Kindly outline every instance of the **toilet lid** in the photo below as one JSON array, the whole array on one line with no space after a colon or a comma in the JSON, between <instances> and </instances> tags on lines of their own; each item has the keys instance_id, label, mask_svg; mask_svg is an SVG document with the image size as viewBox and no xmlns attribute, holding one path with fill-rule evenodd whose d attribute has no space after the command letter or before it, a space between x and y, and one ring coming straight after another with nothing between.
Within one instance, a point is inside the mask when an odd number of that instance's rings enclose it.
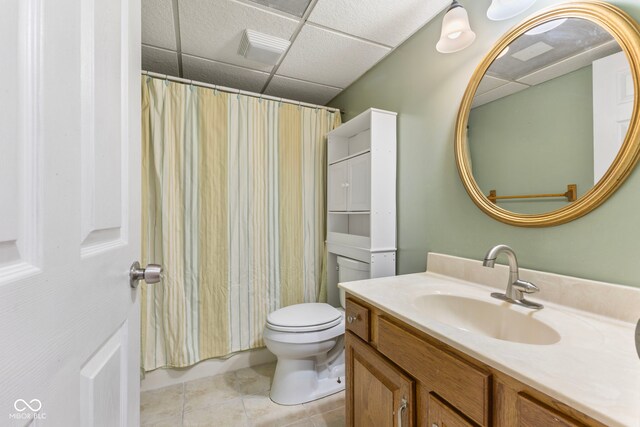
<instances>
[{"instance_id":1,"label":"toilet lid","mask_svg":"<svg viewBox=\"0 0 640 427\"><path fill-rule=\"evenodd\" d=\"M304 332L321 330L335 326L341 322L342 316L340 311L328 304L324 303L303 303L284 307L269 314L267 318L268 327L275 330Z\"/></svg>"}]
</instances>

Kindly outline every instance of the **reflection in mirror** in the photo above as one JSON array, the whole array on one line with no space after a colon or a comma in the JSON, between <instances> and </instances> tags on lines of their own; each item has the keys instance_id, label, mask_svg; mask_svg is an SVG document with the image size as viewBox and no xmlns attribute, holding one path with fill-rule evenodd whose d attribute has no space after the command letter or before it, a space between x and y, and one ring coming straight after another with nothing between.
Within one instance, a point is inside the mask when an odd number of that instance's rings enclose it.
<instances>
[{"instance_id":1,"label":"reflection in mirror","mask_svg":"<svg viewBox=\"0 0 640 427\"><path fill-rule=\"evenodd\" d=\"M602 177L614 160L625 138L633 109L634 95L633 79L627 58L614 38L598 24L582 18L563 18L541 24L514 40L491 65L483 77L474 97L468 122L467 139L473 176L479 187L487 197L495 190L497 205L512 212L526 214L540 214L561 208L572 202L571 193L564 197L569 185L576 185L578 198L591 189ZM559 195L555 197L508 198L504 196Z\"/></svg>"}]
</instances>

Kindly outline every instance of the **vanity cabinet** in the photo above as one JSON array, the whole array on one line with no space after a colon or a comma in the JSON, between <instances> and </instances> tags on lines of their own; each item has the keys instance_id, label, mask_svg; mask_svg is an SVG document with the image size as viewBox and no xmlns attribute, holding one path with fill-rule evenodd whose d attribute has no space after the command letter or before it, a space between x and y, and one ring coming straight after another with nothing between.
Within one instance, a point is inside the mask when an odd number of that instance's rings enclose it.
<instances>
[{"instance_id":1,"label":"vanity cabinet","mask_svg":"<svg viewBox=\"0 0 640 427\"><path fill-rule=\"evenodd\" d=\"M403 322L395 317L348 294L345 314L347 319L346 348L347 365L346 410L348 426L388 426L449 427L488 426L508 427L571 426L604 426L599 422L502 372L487 365L427 334Z\"/></svg>"}]
</instances>

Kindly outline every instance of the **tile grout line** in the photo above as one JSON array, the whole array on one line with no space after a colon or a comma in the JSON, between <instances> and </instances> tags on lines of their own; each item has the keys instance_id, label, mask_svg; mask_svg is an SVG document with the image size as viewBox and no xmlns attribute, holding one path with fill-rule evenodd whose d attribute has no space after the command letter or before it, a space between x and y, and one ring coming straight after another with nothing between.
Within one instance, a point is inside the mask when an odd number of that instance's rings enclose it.
<instances>
[{"instance_id":1,"label":"tile grout line","mask_svg":"<svg viewBox=\"0 0 640 427\"><path fill-rule=\"evenodd\" d=\"M248 414L246 409L244 397L246 397L243 395L240 399L241 401L245 417L245 425L248 426L250 425L250 422Z\"/></svg>"},{"instance_id":2,"label":"tile grout line","mask_svg":"<svg viewBox=\"0 0 640 427\"><path fill-rule=\"evenodd\" d=\"M190 54L181 54L184 56L227 66L231 67L238 68L248 71L264 74L270 75L270 72L255 69L227 62L212 59L201 56ZM279 76L281 77L299 82L304 83L321 86L329 88L342 90L344 89L337 86L333 86L328 84L316 82L308 80L282 75ZM146 46L158 49L164 49L151 45L144 45ZM177 52L170 50L166 50L170 52L175 53Z\"/></svg>"},{"instance_id":3,"label":"tile grout line","mask_svg":"<svg viewBox=\"0 0 640 427\"><path fill-rule=\"evenodd\" d=\"M396 46L389 45L360 36L348 33L338 29L333 28L320 24L313 22L307 22L308 25L312 27L337 34L341 36L349 38L366 43L391 50L393 50L400 46L403 42ZM408 40L409 36L405 41Z\"/></svg>"},{"instance_id":4,"label":"tile grout line","mask_svg":"<svg viewBox=\"0 0 640 427\"><path fill-rule=\"evenodd\" d=\"M276 73L288 54L298 36L307 22L310 16L318 1L319 0L311 0L307 8L304 13L300 19L298 26L294 31L290 39L290 44L286 50L282 55L279 60L273 68L270 74L261 91L261 94L265 92Z\"/></svg>"},{"instance_id":5,"label":"tile grout line","mask_svg":"<svg viewBox=\"0 0 640 427\"><path fill-rule=\"evenodd\" d=\"M183 67L182 58L181 39L180 26L179 11L178 0L172 0L172 5L174 21L174 28L176 39L176 50L178 62L178 73L180 78L184 77L183 76Z\"/></svg>"},{"instance_id":6,"label":"tile grout line","mask_svg":"<svg viewBox=\"0 0 640 427\"><path fill-rule=\"evenodd\" d=\"M185 426L184 425L184 415L185 411L184 411L186 400L186 382L182 382L182 402L181 421L181 427Z\"/></svg>"},{"instance_id":7,"label":"tile grout line","mask_svg":"<svg viewBox=\"0 0 640 427\"><path fill-rule=\"evenodd\" d=\"M244 403L244 399L247 394L244 391L240 393L240 395L239 399L242 406L245 420L244 421L244 425L248 427L250 426L248 414ZM240 369L238 369L233 371L233 375L235 380L240 381L240 377L239 379L237 374Z\"/></svg>"}]
</instances>

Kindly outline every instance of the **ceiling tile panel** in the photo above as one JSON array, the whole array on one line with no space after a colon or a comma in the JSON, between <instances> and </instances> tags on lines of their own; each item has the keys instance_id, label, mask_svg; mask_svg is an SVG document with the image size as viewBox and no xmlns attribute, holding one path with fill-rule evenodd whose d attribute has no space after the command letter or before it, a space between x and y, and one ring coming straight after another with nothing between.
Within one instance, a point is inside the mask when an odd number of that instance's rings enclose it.
<instances>
[{"instance_id":1,"label":"ceiling tile panel","mask_svg":"<svg viewBox=\"0 0 640 427\"><path fill-rule=\"evenodd\" d=\"M142 0L142 43L171 50L176 50L176 38L172 5L172 0Z\"/></svg>"},{"instance_id":2,"label":"ceiling tile panel","mask_svg":"<svg viewBox=\"0 0 640 427\"><path fill-rule=\"evenodd\" d=\"M261 91L270 74L226 64L194 57L187 55L182 56L184 78L223 86L256 92Z\"/></svg>"},{"instance_id":3,"label":"ceiling tile panel","mask_svg":"<svg viewBox=\"0 0 640 427\"><path fill-rule=\"evenodd\" d=\"M474 99L471 108L474 108L513 94L528 88L529 86L514 82L510 82L505 85L500 86L495 89L474 97Z\"/></svg>"},{"instance_id":4,"label":"ceiling tile panel","mask_svg":"<svg viewBox=\"0 0 640 427\"><path fill-rule=\"evenodd\" d=\"M143 45L142 48L142 70L151 71L172 76L178 76L178 57L176 52Z\"/></svg>"},{"instance_id":5,"label":"ceiling tile panel","mask_svg":"<svg viewBox=\"0 0 640 427\"><path fill-rule=\"evenodd\" d=\"M330 28L390 46L396 47L428 22L446 7L451 4L451 0L404 0L400 1L380 0L319 0L310 16L309 21Z\"/></svg>"},{"instance_id":6,"label":"ceiling tile panel","mask_svg":"<svg viewBox=\"0 0 640 427\"><path fill-rule=\"evenodd\" d=\"M495 89L501 86L508 84L510 81L490 76L485 74L480 83L476 91L476 96L481 95Z\"/></svg>"},{"instance_id":7,"label":"ceiling tile panel","mask_svg":"<svg viewBox=\"0 0 640 427\"><path fill-rule=\"evenodd\" d=\"M276 75L271 81L265 93L269 95L311 103L324 105L342 91L342 89L298 80Z\"/></svg>"},{"instance_id":8,"label":"ceiling tile panel","mask_svg":"<svg viewBox=\"0 0 640 427\"><path fill-rule=\"evenodd\" d=\"M364 73L387 54L391 49L376 44L370 43L312 25L306 24L294 42L290 50L278 70L278 74L290 77L336 87L346 87Z\"/></svg>"},{"instance_id":9,"label":"ceiling tile panel","mask_svg":"<svg viewBox=\"0 0 640 427\"><path fill-rule=\"evenodd\" d=\"M270 72L274 67L246 59L237 53L243 31L247 28L273 36L289 40L297 27L298 20L274 13L261 8L230 0L191 0L179 2L182 53L263 71Z\"/></svg>"},{"instance_id":10,"label":"ceiling tile panel","mask_svg":"<svg viewBox=\"0 0 640 427\"><path fill-rule=\"evenodd\" d=\"M262 5L262 6L278 10L298 17L302 17L308 6L311 0L244 0L246 1L250 1L254 3Z\"/></svg>"}]
</instances>

